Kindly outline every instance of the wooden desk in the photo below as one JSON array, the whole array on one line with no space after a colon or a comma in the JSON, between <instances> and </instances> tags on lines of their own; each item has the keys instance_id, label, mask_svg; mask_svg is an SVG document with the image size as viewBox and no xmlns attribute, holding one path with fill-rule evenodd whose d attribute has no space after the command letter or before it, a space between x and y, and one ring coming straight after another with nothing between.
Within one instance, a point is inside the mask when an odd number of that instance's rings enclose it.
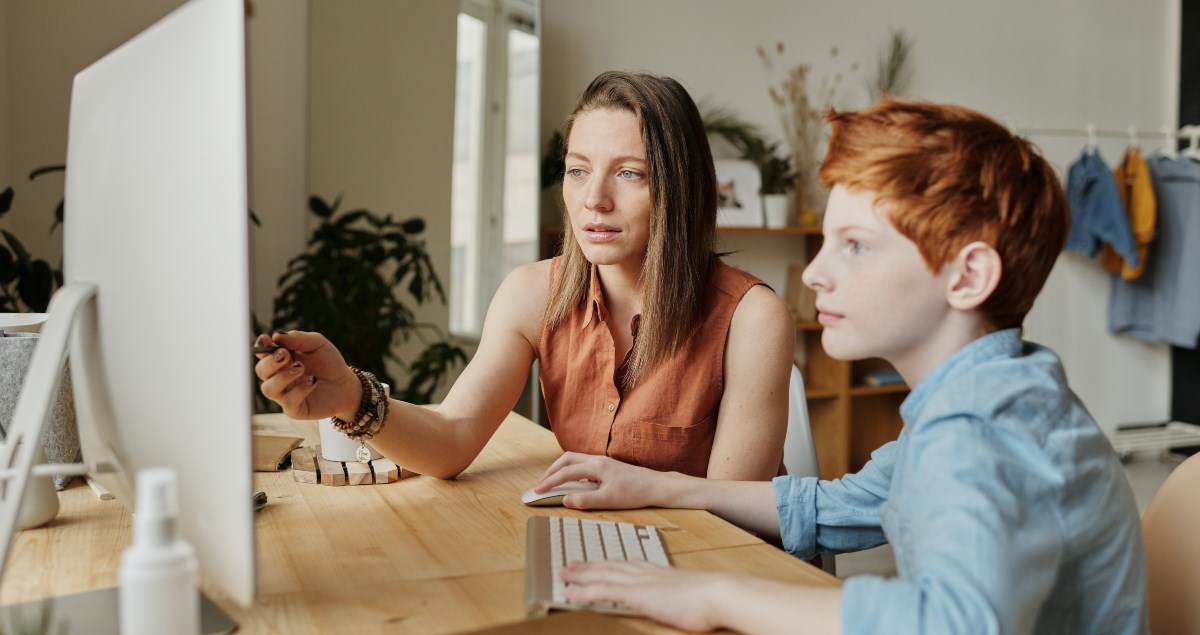
<instances>
[{"instance_id":1,"label":"wooden desk","mask_svg":"<svg viewBox=\"0 0 1200 635\"><path fill-rule=\"evenodd\" d=\"M384 485L332 487L294 482L291 472L255 473L255 487L268 493L269 502L256 518L258 600L246 609L202 586L241 625L237 633L419 633L456 632L523 620L525 525L530 515L568 515L655 525L662 529L667 548L678 568L742 571L786 581L818 585L839 585L838 580L708 513L694 510L641 510L618 512L581 512L557 508L529 508L518 500L561 452L552 433L515 414L510 416L472 466L453 482L420 476ZM131 541L129 510L116 501L101 501L83 484L60 493L62 511L47 527L18 533L0 592L0 603L7 604L116 586L120 553ZM315 422L293 422L280 414L255 417L255 430L304 436L308 446L318 439ZM647 620L621 617L620 624L647 633L671 631Z\"/></svg>"}]
</instances>

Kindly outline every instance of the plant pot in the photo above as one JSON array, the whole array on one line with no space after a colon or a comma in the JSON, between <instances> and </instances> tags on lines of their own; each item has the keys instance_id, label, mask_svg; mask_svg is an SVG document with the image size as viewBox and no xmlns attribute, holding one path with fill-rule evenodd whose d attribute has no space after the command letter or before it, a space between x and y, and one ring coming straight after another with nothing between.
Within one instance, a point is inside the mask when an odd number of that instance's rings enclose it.
<instances>
[{"instance_id":1,"label":"plant pot","mask_svg":"<svg viewBox=\"0 0 1200 635\"><path fill-rule=\"evenodd\" d=\"M38 333L16 332L16 328L6 327L0 330L0 436L8 429L27 371L40 337ZM78 462L80 455L80 442L75 414L73 394L68 363L60 377L51 411L43 430L42 443L45 455L51 463L67 463ZM52 489L62 490L70 480L71 476L54 476ZM35 480L49 483L52 479L31 479L31 483ZM3 318L13 314L0 314ZM0 319L0 323L10 323Z\"/></svg>"},{"instance_id":2,"label":"plant pot","mask_svg":"<svg viewBox=\"0 0 1200 635\"><path fill-rule=\"evenodd\" d=\"M789 218L790 197L786 194L762 194L767 228L782 228L787 226Z\"/></svg>"}]
</instances>

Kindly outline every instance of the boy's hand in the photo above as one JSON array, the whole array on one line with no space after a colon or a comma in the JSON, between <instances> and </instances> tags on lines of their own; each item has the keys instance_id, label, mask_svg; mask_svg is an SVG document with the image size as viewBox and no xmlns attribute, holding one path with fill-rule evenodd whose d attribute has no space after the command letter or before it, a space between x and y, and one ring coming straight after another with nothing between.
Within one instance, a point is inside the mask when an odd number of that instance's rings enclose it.
<instances>
[{"instance_id":1,"label":"boy's hand","mask_svg":"<svg viewBox=\"0 0 1200 635\"><path fill-rule=\"evenodd\" d=\"M635 611L662 623L687 631L711 631L721 626L715 619L714 609L720 598L717 587L725 574L702 572L665 567L645 562L608 561L591 563L573 562L561 572L561 577L566 583L565 596L568 601L586 602L601 601L618 602Z\"/></svg>"},{"instance_id":2,"label":"boy's hand","mask_svg":"<svg viewBox=\"0 0 1200 635\"><path fill-rule=\"evenodd\" d=\"M669 474L624 463L608 457L567 452L552 464L534 488L537 492L542 493L562 483L586 479L598 483L599 487L593 491L567 494L563 499L563 506L575 509L631 509L658 505L661 498L661 489Z\"/></svg>"}]
</instances>

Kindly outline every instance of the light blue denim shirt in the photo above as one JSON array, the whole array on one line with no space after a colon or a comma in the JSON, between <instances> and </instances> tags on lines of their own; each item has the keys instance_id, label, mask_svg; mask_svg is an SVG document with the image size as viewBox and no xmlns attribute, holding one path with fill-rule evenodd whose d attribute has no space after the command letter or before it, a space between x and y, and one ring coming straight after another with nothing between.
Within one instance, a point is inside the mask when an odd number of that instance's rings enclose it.
<instances>
[{"instance_id":1,"label":"light blue denim shirt","mask_svg":"<svg viewBox=\"0 0 1200 635\"><path fill-rule=\"evenodd\" d=\"M891 542L899 575L891 579L863 575L845 581L841 612L844 633L1143 633L1147 631L1145 562L1138 511L1122 469L1105 437L1067 384L1059 358L1049 349L1022 341L1016 328L980 337L948 359L915 388L900 408L905 426L898 440L879 448L860 472L832 481L786 476L773 480L785 549L796 556L853 551Z\"/></svg>"}]
</instances>

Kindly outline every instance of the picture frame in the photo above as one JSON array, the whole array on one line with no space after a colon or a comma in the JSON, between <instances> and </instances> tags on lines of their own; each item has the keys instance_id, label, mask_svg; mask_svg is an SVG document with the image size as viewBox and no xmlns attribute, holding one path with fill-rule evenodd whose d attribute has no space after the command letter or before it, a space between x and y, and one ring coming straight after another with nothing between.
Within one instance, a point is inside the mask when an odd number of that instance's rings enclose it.
<instances>
[{"instance_id":1,"label":"picture frame","mask_svg":"<svg viewBox=\"0 0 1200 635\"><path fill-rule=\"evenodd\" d=\"M757 167L753 162L741 160L716 160L715 164L718 187L718 202L717 225L721 227L764 227L764 220L761 197L759 193L761 185L761 176Z\"/></svg>"}]
</instances>

